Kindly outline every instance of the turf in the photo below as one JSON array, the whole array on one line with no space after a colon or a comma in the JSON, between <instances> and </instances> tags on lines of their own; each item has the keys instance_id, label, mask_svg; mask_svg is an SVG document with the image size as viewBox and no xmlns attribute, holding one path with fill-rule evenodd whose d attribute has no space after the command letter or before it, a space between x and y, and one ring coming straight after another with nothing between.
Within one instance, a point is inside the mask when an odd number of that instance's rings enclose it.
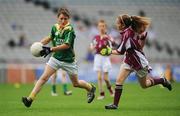
<instances>
[{"instance_id":1,"label":"turf","mask_svg":"<svg viewBox=\"0 0 180 116\"><path fill-rule=\"evenodd\" d=\"M31 108L25 108L21 102L21 97L29 94L30 90L32 89L33 85L21 85L20 88L15 88L15 85L10 85L0 84L0 116L58 116L180 116L180 83L173 83L173 91L169 92L167 89L163 89L158 86L145 90L140 88L138 84L134 83L129 84L125 84L123 94L121 101L120 106L118 110L105 110L104 105L111 103L113 99L110 97L108 92L106 92L106 98L100 101L96 99L89 105L86 101L86 93L84 90L72 88L73 86L69 85L73 92L73 96L64 96L61 91L62 89L59 84L58 89L59 97L52 97L50 94L50 89L51 91L50 85L45 85L39 95L38 95Z\"/></svg>"}]
</instances>

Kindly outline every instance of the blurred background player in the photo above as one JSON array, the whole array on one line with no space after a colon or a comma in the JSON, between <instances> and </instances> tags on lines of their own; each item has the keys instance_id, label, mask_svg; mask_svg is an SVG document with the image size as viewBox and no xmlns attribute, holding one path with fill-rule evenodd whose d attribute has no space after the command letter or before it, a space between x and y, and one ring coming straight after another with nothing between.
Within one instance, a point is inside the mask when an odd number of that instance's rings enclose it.
<instances>
[{"instance_id":1,"label":"blurred background player","mask_svg":"<svg viewBox=\"0 0 180 116\"><path fill-rule=\"evenodd\" d=\"M66 72L65 71L61 69L60 72L61 70L61 81L63 90L63 94L68 96L71 95L72 95L72 91L68 91L67 86ZM56 90L56 83L57 75L58 71L52 75L51 78L52 87L51 94L53 96L58 96L58 94Z\"/></svg>"},{"instance_id":2,"label":"blurred background player","mask_svg":"<svg viewBox=\"0 0 180 116\"><path fill-rule=\"evenodd\" d=\"M91 43L91 49L94 50L95 50L94 67L94 69L97 73L98 81L98 86L100 94L101 95L96 98L99 100L104 99L105 95L105 93L103 87L103 80L104 80L106 84L107 88L110 93L111 96L115 95L114 94L113 89L111 85L110 81L108 77L109 70L111 69L111 64L110 57L108 56L102 56L100 53L100 52L102 48L106 48L107 46L112 47L112 45L113 39L108 35L107 34L107 26L105 21L104 20L100 20L98 23L98 25L99 35L96 35L93 40L93 43ZM103 79L102 78L103 76Z\"/></svg>"},{"instance_id":3,"label":"blurred background player","mask_svg":"<svg viewBox=\"0 0 180 116\"><path fill-rule=\"evenodd\" d=\"M166 66L164 75L167 80L171 82L175 82L175 79L173 75L173 70L171 64L167 64Z\"/></svg>"},{"instance_id":4,"label":"blurred background player","mask_svg":"<svg viewBox=\"0 0 180 116\"><path fill-rule=\"evenodd\" d=\"M41 41L42 44L45 45L51 41L56 45L53 47L47 47L43 46L43 50L41 52L41 56L45 57L51 53L52 52L54 53L50 58L46 65L43 73L35 85L33 89L28 97L22 97L22 101L23 103L26 107L30 107L37 94L39 93L42 87L55 72L60 68L66 71L68 74L74 87L76 87L84 89L87 91L87 102L90 103L92 102L95 96L95 92L96 88L91 84L90 84L83 80L78 80L78 69L77 64L75 60L74 45L74 40L76 36L73 28L69 21L70 19L70 15L69 11L65 8L61 8L58 10L57 17L57 22L52 28L50 36L43 38Z\"/></svg>"},{"instance_id":5,"label":"blurred background player","mask_svg":"<svg viewBox=\"0 0 180 116\"><path fill-rule=\"evenodd\" d=\"M163 74L166 79L172 83L175 82L175 79L173 75L173 70L171 64L167 64L165 68L164 74ZM161 88L165 88L161 85L160 86Z\"/></svg>"},{"instance_id":6,"label":"blurred background player","mask_svg":"<svg viewBox=\"0 0 180 116\"><path fill-rule=\"evenodd\" d=\"M121 15L117 17L117 27L120 32L121 30L122 39L121 43L118 49L112 51L112 54L121 55L125 55L124 59L124 63L121 65L119 75L117 76L115 92L114 99L114 103L109 105L104 106L107 109L117 109L118 107L119 101L122 93L123 87L124 82L131 72L134 71L136 74L138 78L140 84L142 88L146 88L161 84L165 87L171 92L172 88L170 82L165 78L156 77L156 78L149 75L149 64L143 52L143 48L145 44L145 41L147 34L146 30L150 24L150 22L149 18L137 16Z\"/></svg>"}]
</instances>

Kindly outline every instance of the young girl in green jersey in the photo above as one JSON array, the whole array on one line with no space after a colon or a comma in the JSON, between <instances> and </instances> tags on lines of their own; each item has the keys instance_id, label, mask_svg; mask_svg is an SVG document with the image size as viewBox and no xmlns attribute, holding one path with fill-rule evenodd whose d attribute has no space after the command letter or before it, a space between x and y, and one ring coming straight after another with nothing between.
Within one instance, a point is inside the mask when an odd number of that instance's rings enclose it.
<instances>
[{"instance_id":1,"label":"young girl in green jersey","mask_svg":"<svg viewBox=\"0 0 180 116\"><path fill-rule=\"evenodd\" d=\"M86 90L87 90L87 102L90 103L92 102L95 96L95 90L96 88L92 85L83 80L78 80L78 71L77 64L75 60L74 47L74 40L76 36L72 26L69 21L70 17L70 14L68 10L64 8L60 8L58 11L57 18L57 24L53 25L50 36L46 37L41 40L41 43L44 45L48 44L50 42L54 42L52 43L56 46L49 48L51 47L47 47L43 46L43 50L41 52L41 56L43 56L45 57L52 52L53 53L46 65L43 73L35 85L33 89L28 97L22 97L22 101L26 107L30 107L37 94L39 93L42 87L47 81L51 76L53 74L60 68L66 71L67 72L74 87L82 88Z\"/></svg>"}]
</instances>

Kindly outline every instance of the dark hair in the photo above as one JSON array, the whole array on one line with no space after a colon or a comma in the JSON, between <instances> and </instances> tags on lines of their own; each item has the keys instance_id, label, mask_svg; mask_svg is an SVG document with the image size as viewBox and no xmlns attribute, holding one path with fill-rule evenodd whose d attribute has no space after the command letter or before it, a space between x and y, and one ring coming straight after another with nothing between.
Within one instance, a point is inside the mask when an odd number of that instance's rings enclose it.
<instances>
[{"instance_id":1,"label":"dark hair","mask_svg":"<svg viewBox=\"0 0 180 116\"><path fill-rule=\"evenodd\" d=\"M58 16L58 17L62 14L68 17L69 19L70 17L70 13L68 9L64 8L59 8L57 16Z\"/></svg>"},{"instance_id":2,"label":"dark hair","mask_svg":"<svg viewBox=\"0 0 180 116\"><path fill-rule=\"evenodd\" d=\"M120 15L118 18L119 21L125 25L125 28L129 27L130 25L134 31L138 33L142 31L139 30L142 28L144 28L144 31L150 24L150 18L138 16L130 16L126 14L124 15Z\"/></svg>"},{"instance_id":3,"label":"dark hair","mask_svg":"<svg viewBox=\"0 0 180 116\"><path fill-rule=\"evenodd\" d=\"M136 32L140 32L139 29L144 28L144 32L145 30L145 29L149 27L150 23L150 18L138 16L131 16L132 23L131 24L132 29Z\"/></svg>"},{"instance_id":4,"label":"dark hair","mask_svg":"<svg viewBox=\"0 0 180 116\"><path fill-rule=\"evenodd\" d=\"M132 21L129 15L122 15L122 20L121 18L122 22L126 25L124 26L127 27L131 26Z\"/></svg>"}]
</instances>

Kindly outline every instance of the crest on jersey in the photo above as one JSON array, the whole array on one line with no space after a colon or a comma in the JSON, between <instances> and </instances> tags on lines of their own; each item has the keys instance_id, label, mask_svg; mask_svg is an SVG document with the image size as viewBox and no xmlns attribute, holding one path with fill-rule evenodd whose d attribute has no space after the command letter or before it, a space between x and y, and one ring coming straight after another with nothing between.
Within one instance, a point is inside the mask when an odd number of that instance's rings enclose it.
<instances>
[{"instance_id":1,"label":"crest on jersey","mask_svg":"<svg viewBox=\"0 0 180 116\"><path fill-rule=\"evenodd\" d=\"M59 34L58 30L55 34L57 37Z\"/></svg>"}]
</instances>

